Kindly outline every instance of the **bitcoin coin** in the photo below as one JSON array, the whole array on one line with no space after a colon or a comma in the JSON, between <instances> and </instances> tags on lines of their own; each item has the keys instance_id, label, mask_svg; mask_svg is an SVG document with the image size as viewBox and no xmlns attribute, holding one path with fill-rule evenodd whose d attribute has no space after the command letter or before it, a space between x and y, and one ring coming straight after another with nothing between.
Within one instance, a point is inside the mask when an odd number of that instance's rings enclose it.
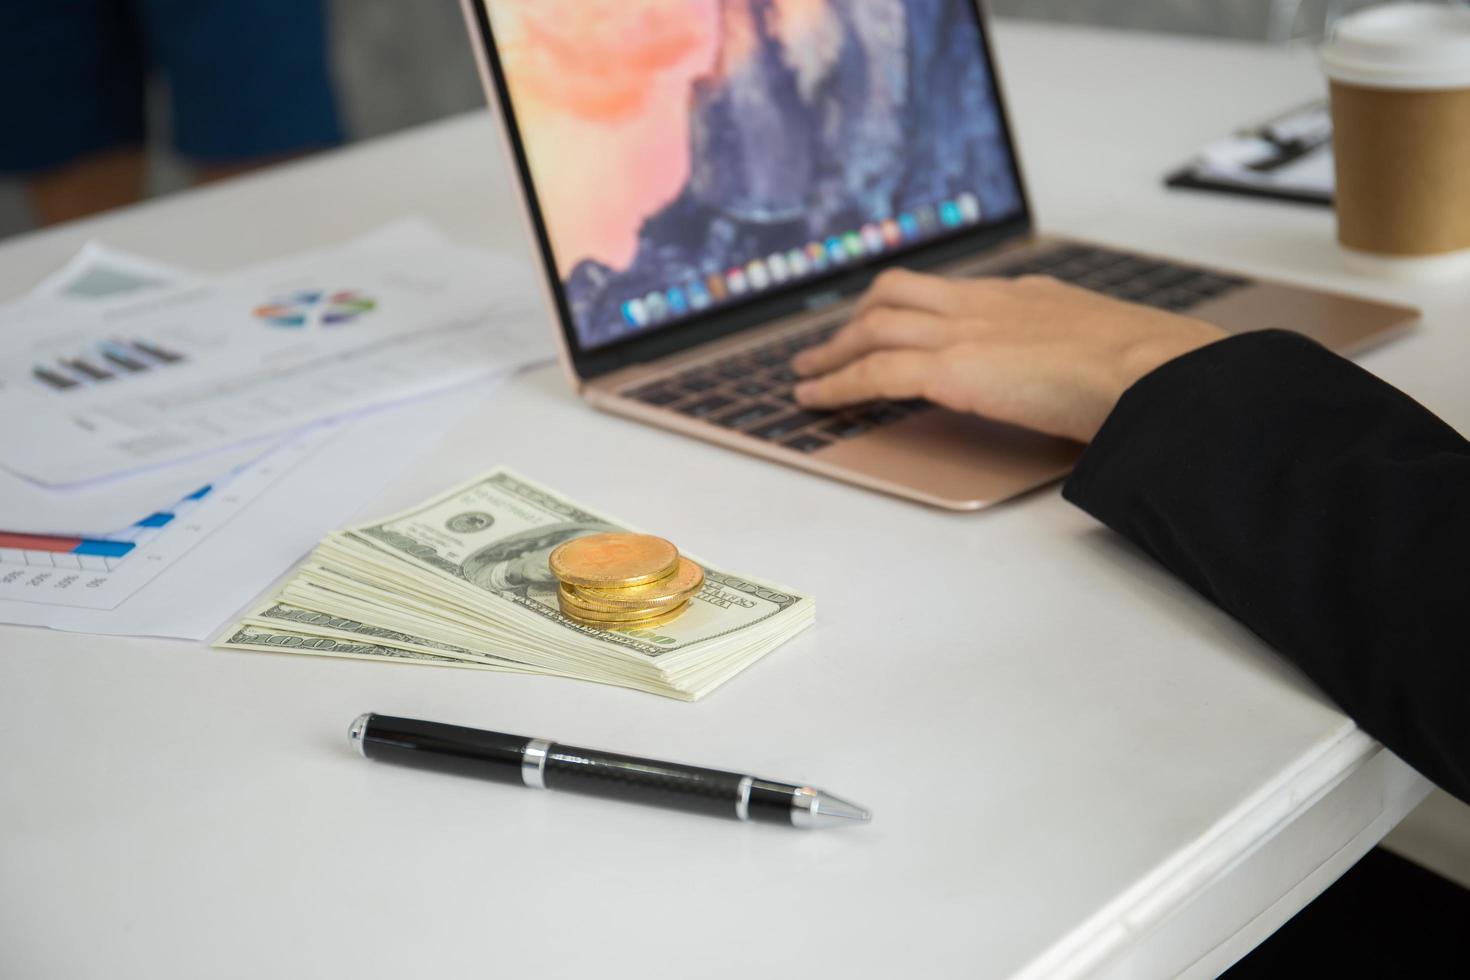
<instances>
[{"instance_id":1,"label":"bitcoin coin","mask_svg":"<svg viewBox=\"0 0 1470 980\"><path fill-rule=\"evenodd\" d=\"M599 610L613 611L630 609L671 608L690 598L702 588L704 583L704 571L700 566L686 558L680 556L678 570L669 577L644 585L621 589L598 589L562 584L561 593L578 606Z\"/></svg>"},{"instance_id":2,"label":"bitcoin coin","mask_svg":"<svg viewBox=\"0 0 1470 980\"><path fill-rule=\"evenodd\" d=\"M628 533L596 533L568 541L557 547L549 556L550 569L560 581L577 586L610 589L630 588L654 582L672 575L678 568L679 551L671 542L654 536Z\"/></svg>"},{"instance_id":3,"label":"bitcoin coin","mask_svg":"<svg viewBox=\"0 0 1470 980\"><path fill-rule=\"evenodd\" d=\"M566 585L559 592L559 603L563 611L582 618L609 622L628 621L656 616L668 611L670 607L641 607L612 610L594 607L581 603Z\"/></svg>"},{"instance_id":4,"label":"bitcoin coin","mask_svg":"<svg viewBox=\"0 0 1470 980\"><path fill-rule=\"evenodd\" d=\"M574 607L563 605L562 612L568 618L583 625L603 630L625 630L653 628L673 621L683 614L688 609L689 603L687 600L682 604L651 617L627 621L607 621L585 618L574 611Z\"/></svg>"},{"instance_id":5,"label":"bitcoin coin","mask_svg":"<svg viewBox=\"0 0 1470 980\"><path fill-rule=\"evenodd\" d=\"M677 601L661 605L646 604L627 604L617 606L597 603L584 598L579 588L562 582L558 589L558 599L563 606L570 606L590 616L604 615L609 616L620 613L624 613L636 616L650 616L666 610L677 604Z\"/></svg>"}]
</instances>

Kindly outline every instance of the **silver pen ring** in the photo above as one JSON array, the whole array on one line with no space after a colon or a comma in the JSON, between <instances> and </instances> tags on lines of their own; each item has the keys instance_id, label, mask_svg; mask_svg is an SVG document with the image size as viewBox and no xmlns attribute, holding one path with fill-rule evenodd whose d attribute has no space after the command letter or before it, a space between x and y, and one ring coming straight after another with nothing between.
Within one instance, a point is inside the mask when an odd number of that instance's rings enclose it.
<instances>
[{"instance_id":1,"label":"silver pen ring","mask_svg":"<svg viewBox=\"0 0 1470 980\"><path fill-rule=\"evenodd\" d=\"M551 742L544 739L532 739L524 746L521 772L524 785L532 788L545 789L544 773Z\"/></svg>"}]
</instances>

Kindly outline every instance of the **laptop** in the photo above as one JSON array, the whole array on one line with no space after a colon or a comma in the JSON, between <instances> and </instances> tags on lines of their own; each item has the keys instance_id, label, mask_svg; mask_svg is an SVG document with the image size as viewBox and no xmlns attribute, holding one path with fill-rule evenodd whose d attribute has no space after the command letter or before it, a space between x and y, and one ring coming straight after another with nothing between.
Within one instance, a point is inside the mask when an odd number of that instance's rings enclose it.
<instances>
[{"instance_id":1,"label":"laptop","mask_svg":"<svg viewBox=\"0 0 1470 980\"><path fill-rule=\"evenodd\" d=\"M579 396L598 408L788 465L938 507L973 511L1066 475L1082 449L1075 443L914 401L868 404L837 412L806 411L793 402L791 356L831 335L876 274L894 265L954 276L1045 274L1111 295L1197 317L1234 331L1287 326L1342 352L1358 351L1412 325L1416 311L1043 234L1035 228L990 49L985 13L974 0L462 0L489 100L503 129L559 331L565 368Z\"/></svg>"}]
</instances>

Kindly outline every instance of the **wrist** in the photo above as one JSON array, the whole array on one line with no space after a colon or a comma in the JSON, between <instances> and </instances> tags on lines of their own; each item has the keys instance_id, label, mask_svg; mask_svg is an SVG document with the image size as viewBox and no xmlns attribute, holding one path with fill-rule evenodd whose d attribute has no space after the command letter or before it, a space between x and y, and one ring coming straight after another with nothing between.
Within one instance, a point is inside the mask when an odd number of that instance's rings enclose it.
<instances>
[{"instance_id":1,"label":"wrist","mask_svg":"<svg viewBox=\"0 0 1470 980\"><path fill-rule=\"evenodd\" d=\"M1202 322L1187 321L1188 330L1171 330L1167 336L1153 336L1133 342L1109 364L1102 365L1085 386L1088 395L1081 401L1075 431L1068 434L1082 442L1091 441L1126 392L1145 377L1177 358L1228 336L1224 330Z\"/></svg>"},{"instance_id":2,"label":"wrist","mask_svg":"<svg viewBox=\"0 0 1470 980\"><path fill-rule=\"evenodd\" d=\"M1190 321L1187 330L1180 330L1168 336L1154 336L1133 344L1120 361L1118 375L1120 386L1114 395L1114 403L1125 392L1144 377L1177 358L1229 336L1223 329L1202 322Z\"/></svg>"}]
</instances>

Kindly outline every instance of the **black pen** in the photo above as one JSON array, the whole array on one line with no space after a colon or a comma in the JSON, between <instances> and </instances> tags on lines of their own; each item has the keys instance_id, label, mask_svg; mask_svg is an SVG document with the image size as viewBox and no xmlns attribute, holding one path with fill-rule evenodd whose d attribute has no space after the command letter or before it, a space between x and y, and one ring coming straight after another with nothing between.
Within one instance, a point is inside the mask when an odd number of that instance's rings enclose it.
<instances>
[{"instance_id":1,"label":"black pen","mask_svg":"<svg viewBox=\"0 0 1470 980\"><path fill-rule=\"evenodd\" d=\"M652 760L555 743L549 741L427 721L365 713L352 722L349 739L366 758L538 788L564 790L687 811L812 829L868 821L869 811L817 789L730 772Z\"/></svg>"}]
</instances>

